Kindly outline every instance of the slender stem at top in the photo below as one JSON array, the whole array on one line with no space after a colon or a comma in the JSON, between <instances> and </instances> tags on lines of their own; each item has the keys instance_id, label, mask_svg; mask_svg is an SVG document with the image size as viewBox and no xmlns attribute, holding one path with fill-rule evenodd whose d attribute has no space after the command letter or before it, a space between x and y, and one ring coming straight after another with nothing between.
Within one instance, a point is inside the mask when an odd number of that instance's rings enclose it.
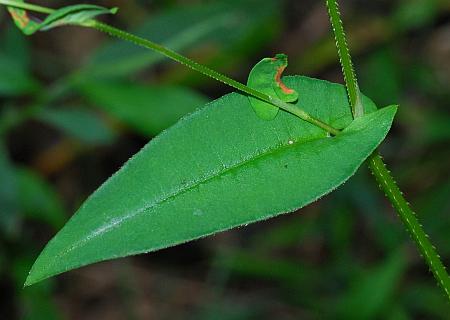
<instances>
[{"instance_id":1,"label":"slender stem at top","mask_svg":"<svg viewBox=\"0 0 450 320\"><path fill-rule=\"evenodd\" d=\"M359 87L351 58L345 35L337 1L335 0L326 0L327 7L336 42L336 45L341 64L345 82L346 82L349 99L354 118L361 117L364 113L363 105L362 105Z\"/></svg>"}]
</instances>

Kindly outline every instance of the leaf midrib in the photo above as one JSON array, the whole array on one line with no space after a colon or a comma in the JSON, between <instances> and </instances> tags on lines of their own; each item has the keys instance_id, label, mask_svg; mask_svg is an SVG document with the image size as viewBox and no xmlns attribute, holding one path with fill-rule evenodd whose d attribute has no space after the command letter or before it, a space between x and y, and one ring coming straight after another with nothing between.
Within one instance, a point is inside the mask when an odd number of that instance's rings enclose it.
<instances>
[{"instance_id":1,"label":"leaf midrib","mask_svg":"<svg viewBox=\"0 0 450 320\"><path fill-rule=\"evenodd\" d=\"M300 144L304 145L322 139L333 139L330 137L323 136L321 137L317 137L295 141L291 144L283 144L274 148L268 149L262 152L229 167L217 172L218 171L203 179L195 180L189 185L187 184L171 193L164 195L159 199L153 200L151 204L146 205L139 209L131 213L120 218L114 218L109 221L108 224L95 229L92 233L88 234L85 238L77 242L66 250L56 255L55 259L52 261L55 261L72 251L83 246L86 243L93 239L114 229L116 226L125 221L133 218L148 210L156 207L178 196L190 191L203 184L218 177L222 176L232 171L237 170L251 162L261 158L268 157L279 152L283 152L283 149L294 148ZM47 264L46 270L49 266Z\"/></svg>"}]
</instances>

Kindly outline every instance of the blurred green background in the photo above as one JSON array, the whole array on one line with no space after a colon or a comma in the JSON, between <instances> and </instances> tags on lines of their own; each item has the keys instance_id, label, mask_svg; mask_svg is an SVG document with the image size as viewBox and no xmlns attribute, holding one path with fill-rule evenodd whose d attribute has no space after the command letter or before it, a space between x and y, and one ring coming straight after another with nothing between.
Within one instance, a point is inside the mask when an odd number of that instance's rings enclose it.
<instances>
[{"instance_id":1,"label":"blurred green background","mask_svg":"<svg viewBox=\"0 0 450 320\"><path fill-rule=\"evenodd\" d=\"M391 207L378 189L365 166L341 188L317 202L295 213L155 253L101 263L70 272L25 289L21 287L32 263L45 244L89 195L149 140L184 115L230 91L228 87L199 75L156 54L106 37L92 30L66 27L26 38L15 29L5 10L0 9L0 319L385 319L448 319L449 306ZM341 2L344 21L362 90L380 106L397 103L401 106L394 127L381 149L387 161L446 264L450 266L450 112L450 2L446 0L420 0L390 1L346 0ZM320 1L243 0L203 1L188 0L148 1L106 1L89 1L106 7L120 6L119 15L103 18L111 23L163 44L243 82L252 66L262 58L281 52L289 54L290 64L286 74L300 74L343 82L324 4ZM73 1L35 1L40 4L55 7L77 3Z\"/></svg>"}]
</instances>

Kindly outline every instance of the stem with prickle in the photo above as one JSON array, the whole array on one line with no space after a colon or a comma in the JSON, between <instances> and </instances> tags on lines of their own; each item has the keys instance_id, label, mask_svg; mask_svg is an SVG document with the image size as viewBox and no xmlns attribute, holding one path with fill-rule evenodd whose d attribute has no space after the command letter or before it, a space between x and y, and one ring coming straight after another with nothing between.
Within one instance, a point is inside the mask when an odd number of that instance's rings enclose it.
<instances>
[{"instance_id":1,"label":"stem with prickle","mask_svg":"<svg viewBox=\"0 0 450 320\"><path fill-rule=\"evenodd\" d=\"M368 159L368 165L379 185L381 189L392 204L413 240L414 240L418 249L424 258L435 278L444 291L450 301L450 278L436 250L429 240L428 236L424 231L413 211L403 195L383 161L377 150ZM357 81L347 43L338 7L337 0L325 0L327 5L332 27L335 37L346 86L353 114L355 118L364 114L364 111L361 104L359 87Z\"/></svg>"}]
</instances>

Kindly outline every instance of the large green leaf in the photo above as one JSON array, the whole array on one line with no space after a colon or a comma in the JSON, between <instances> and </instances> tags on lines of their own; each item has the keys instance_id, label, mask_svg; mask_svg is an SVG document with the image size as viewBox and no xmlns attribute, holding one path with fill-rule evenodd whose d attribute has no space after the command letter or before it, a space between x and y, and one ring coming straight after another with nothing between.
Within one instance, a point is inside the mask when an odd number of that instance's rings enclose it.
<instances>
[{"instance_id":1,"label":"large green leaf","mask_svg":"<svg viewBox=\"0 0 450 320\"><path fill-rule=\"evenodd\" d=\"M19 199L22 212L26 217L44 222L50 225L56 229L60 228L66 220L62 203L57 193L48 182L37 174L30 170L25 168L17 168L16 172L18 187L18 199Z\"/></svg>"},{"instance_id":2,"label":"large green leaf","mask_svg":"<svg viewBox=\"0 0 450 320\"><path fill-rule=\"evenodd\" d=\"M206 97L190 89L176 86L143 85L120 83L105 83L92 81L79 84L77 89L95 105L121 120L137 131L147 136L153 136L172 125L183 116L193 111L207 102Z\"/></svg>"},{"instance_id":3,"label":"large green leaf","mask_svg":"<svg viewBox=\"0 0 450 320\"><path fill-rule=\"evenodd\" d=\"M274 121L265 121L255 115L246 96L234 93L209 103L206 107L185 118L153 140L129 161L88 199L58 234L48 244L35 263L27 280L28 285L71 269L99 261L156 250L271 217L300 208L330 192L348 179L387 135L397 107L389 107L369 114L352 122L345 89L340 85L303 77L284 78L285 84L299 92L299 104L315 116L331 124L350 125L337 137L329 137L324 131L285 112L281 112ZM363 101L368 113L376 108L374 104L364 97Z\"/></svg>"}]
</instances>

